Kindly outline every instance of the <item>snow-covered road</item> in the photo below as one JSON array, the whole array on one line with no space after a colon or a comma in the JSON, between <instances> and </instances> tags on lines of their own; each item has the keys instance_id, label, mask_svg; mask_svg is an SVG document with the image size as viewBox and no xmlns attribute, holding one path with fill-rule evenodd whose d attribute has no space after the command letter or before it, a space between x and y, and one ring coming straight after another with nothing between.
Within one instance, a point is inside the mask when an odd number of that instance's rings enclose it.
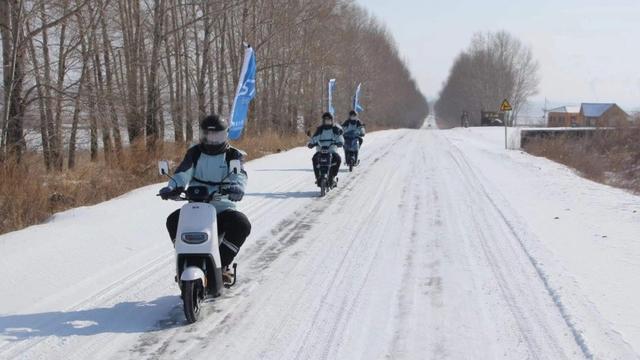
<instances>
[{"instance_id":1,"label":"snow-covered road","mask_svg":"<svg viewBox=\"0 0 640 360\"><path fill-rule=\"evenodd\" d=\"M154 196L159 186L150 186L105 203L56 215L51 222L0 237L0 358L49 359L92 358L251 359L636 359L640 350L640 310L634 304L640 290L637 278L640 268L640 197L581 179L562 166L515 151L504 151L499 129L463 129L445 131L426 129L376 132L367 136L360 167L352 174L341 172L339 188L318 199L310 164L311 150L301 148L249 162L250 188L241 206L253 223L253 231L239 257L239 284L208 306L202 322L185 326L177 287L173 281L173 254L164 226L165 215L181 204L163 202Z\"/></svg>"}]
</instances>

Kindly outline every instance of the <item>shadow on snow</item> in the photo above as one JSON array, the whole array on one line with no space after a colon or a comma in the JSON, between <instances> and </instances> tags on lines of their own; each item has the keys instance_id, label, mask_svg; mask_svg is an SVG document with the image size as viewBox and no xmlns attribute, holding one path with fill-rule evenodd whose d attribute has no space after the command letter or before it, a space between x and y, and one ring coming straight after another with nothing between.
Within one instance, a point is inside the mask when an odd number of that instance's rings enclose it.
<instances>
[{"instance_id":1,"label":"shadow on snow","mask_svg":"<svg viewBox=\"0 0 640 360\"><path fill-rule=\"evenodd\" d=\"M100 308L70 311L59 311L29 314L7 315L0 316L0 334L9 338L10 341L18 341L38 337L56 336L60 337L77 336L88 336L105 333L137 333L157 331L182 325L183 322L179 296L164 296L150 302L125 302L119 303L109 308ZM168 315L166 309L171 309Z\"/></svg>"}]
</instances>

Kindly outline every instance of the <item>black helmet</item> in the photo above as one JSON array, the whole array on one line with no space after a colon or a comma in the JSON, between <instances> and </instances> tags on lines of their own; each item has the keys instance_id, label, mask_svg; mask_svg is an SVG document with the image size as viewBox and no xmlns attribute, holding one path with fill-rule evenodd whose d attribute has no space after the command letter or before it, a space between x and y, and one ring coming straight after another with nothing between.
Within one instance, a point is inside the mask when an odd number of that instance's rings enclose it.
<instances>
[{"instance_id":1,"label":"black helmet","mask_svg":"<svg viewBox=\"0 0 640 360\"><path fill-rule=\"evenodd\" d=\"M213 114L205 117L201 120L200 124L200 128L204 131L210 130L217 131L224 131L228 129L228 125L226 121L215 114Z\"/></svg>"},{"instance_id":2,"label":"black helmet","mask_svg":"<svg viewBox=\"0 0 640 360\"><path fill-rule=\"evenodd\" d=\"M330 112L326 112L322 115L322 119L328 118L329 119L333 120L333 116Z\"/></svg>"},{"instance_id":3,"label":"black helmet","mask_svg":"<svg viewBox=\"0 0 640 360\"><path fill-rule=\"evenodd\" d=\"M358 116L358 114L355 110L351 110L349 113L349 116Z\"/></svg>"},{"instance_id":4,"label":"black helmet","mask_svg":"<svg viewBox=\"0 0 640 360\"><path fill-rule=\"evenodd\" d=\"M227 130L228 126L226 121L215 114L213 114L203 118L200 123L200 143L199 145L201 152L210 155L217 155L226 151L229 147Z\"/></svg>"}]
</instances>

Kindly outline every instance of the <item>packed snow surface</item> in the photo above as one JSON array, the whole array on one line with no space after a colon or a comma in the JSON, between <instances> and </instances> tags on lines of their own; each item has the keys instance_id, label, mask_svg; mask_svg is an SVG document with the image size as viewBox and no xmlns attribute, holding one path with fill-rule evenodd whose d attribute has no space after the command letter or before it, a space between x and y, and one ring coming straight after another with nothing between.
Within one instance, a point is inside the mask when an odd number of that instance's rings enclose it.
<instances>
[{"instance_id":1,"label":"packed snow surface","mask_svg":"<svg viewBox=\"0 0 640 360\"><path fill-rule=\"evenodd\" d=\"M174 274L173 250L164 226L166 216L181 203L161 201L155 195L161 184L145 187L105 203L59 213L47 223L0 236L0 359L12 359L414 359L637 359L640 351L640 240L640 197L583 179L564 166L517 151L504 149L504 128L479 128L436 130L431 118L424 129L374 132L366 137L360 166L352 173L342 170L338 189L319 199L310 162L313 152L303 147L247 163L250 187L240 207L253 222L253 231L237 259L239 283L220 298L207 303L201 322L186 326Z\"/></svg>"}]
</instances>

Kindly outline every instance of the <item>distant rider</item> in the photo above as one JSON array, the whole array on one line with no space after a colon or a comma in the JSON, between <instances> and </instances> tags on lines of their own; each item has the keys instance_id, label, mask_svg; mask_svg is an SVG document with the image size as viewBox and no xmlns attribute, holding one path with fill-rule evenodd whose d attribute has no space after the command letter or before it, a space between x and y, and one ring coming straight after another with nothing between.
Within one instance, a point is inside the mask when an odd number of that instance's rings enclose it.
<instances>
[{"instance_id":1,"label":"distant rider","mask_svg":"<svg viewBox=\"0 0 640 360\"><path fill-rule=\"evenodd\" d=\"M332 186L336 185L334 181L341 164L341 158L336 149L344 145L343 130L339 125L334 123L334 119L332 114L327 112L322 115L322 125L318 127L308 143L308 147L311 148L316 147L316 152L312 159L313 167L316 179L316 184L319 184L319 172L318 163L320 154L320 150L322 145L328 146L333 155L333 161L329 176L330 183Z\"/></svg>"},{"instance_id":2,"label":"distant rider","mask_svg":"<svg viewBox=\"0 0 640 360\"><path fill-rule=\"evenodd\" d=\"M467 111L463 111L461 118L461 126L466 128L469 127L469 116Z\"/></svg>"},{"instance_id":3,"label":"distant rider","mask_svg":"<svg viewBox=\"0 0 640 360\"><path fill-rule=\"evenodd\" d=\"M176 170L172 180L170 180L167 186L160 190L160 195L164 200L176 197L188 186L206 186L210 192L217 191L227 195L211 202L217 213L218 234L225 234L219 248L224 281L231 282L231 275L228 268L251 231L251 225L247 217L241 212L236 210L236 202L241 201L244 195L247 181L247 174L242 166L243 158L243 153L239 150L230 146L227 134L228 129L227 122L216 115L211 115L204 118L200 124L200 143L189 148L183 160ZM177 232L180 208L168 216L166 224L171 240L175 243ZM237 173L231 173L230 164L231 160L239 160L241 168ZM220 185L214 184L224 181L234 185Z\"/></svg>"},{"instance_id":4,"label":"distant rider","mask_svg":"<svg viewBox=\"0 0 640 360\"><path fill-rule=\"evenodd\" d=\"M349 111L349 117L342 125L343 130L345 135L352 133L358 137L359 145L361 146L363 142L363 138L365 135L365 129L364 125L359 118L358 113L354 110Z\"/></svg>"}]
</instances>

